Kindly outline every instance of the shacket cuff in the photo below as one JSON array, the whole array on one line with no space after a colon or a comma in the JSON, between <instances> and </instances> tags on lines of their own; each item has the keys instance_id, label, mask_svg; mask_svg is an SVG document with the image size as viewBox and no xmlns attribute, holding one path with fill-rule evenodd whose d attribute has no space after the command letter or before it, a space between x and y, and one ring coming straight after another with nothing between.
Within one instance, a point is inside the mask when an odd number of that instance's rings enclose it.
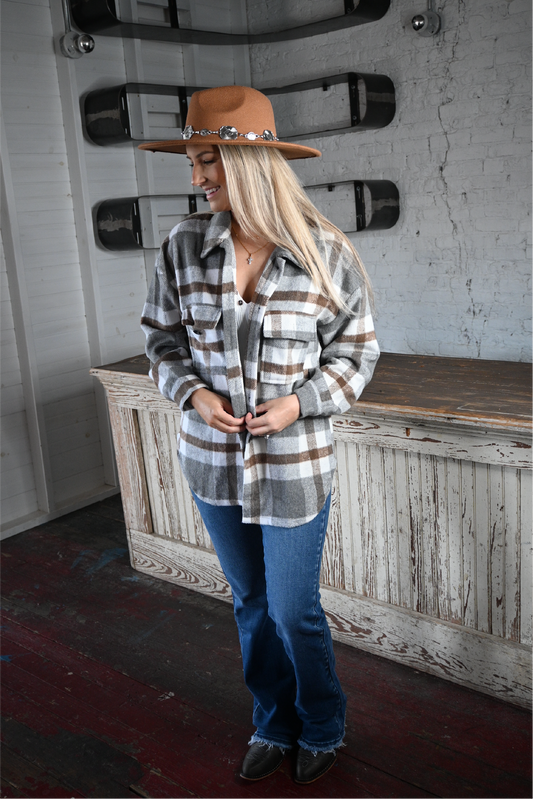
<instances>
[{"instance_id":1,"label":"shacket cuff","mask_svg":"<svg viewBox=\"0 0 533 799\"><path fill-rule=\"evenodd\" d=\"M200 381L196 383L181 397L179 402L177 404L181 412L188 409L185 407L194 391L203 388L213 391L204 383ZM178 391L176 394L180 393ZM176 399L173 400L176 402Z\"/></svg>"},{"instance_id":2,"label":"shacket cuff","mask_svg":"<svg viewBox=\"0 0 533 799\"><path fill-rule=\"evenodd\" d=\"M323 415L321 410L322 404L316 383L309 379L304 385L292 392L298 397L300 405L300 417L315 416Z\"/></svg>"}]
</instances>

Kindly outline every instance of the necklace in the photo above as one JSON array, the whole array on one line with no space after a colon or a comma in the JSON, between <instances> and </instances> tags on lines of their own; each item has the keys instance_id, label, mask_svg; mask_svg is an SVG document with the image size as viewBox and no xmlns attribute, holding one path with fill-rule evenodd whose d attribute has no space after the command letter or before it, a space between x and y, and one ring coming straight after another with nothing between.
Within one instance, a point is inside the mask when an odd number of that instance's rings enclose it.
<instances>
[{"instance_id":1,"label":"necklace","mask_svg":"<svg viewBox=\"0 0 533 799\"><path fill-rule=\"evenodd\" d=\"M268 242L267 242L261 247L254 251L249 251L247 247L243 243L234 228L232 226L232 230L236 237L239 242L243 248L248 254L247 263L251 264L253 260L252 256L266 247Z\"/></svg>"}]
</instances>

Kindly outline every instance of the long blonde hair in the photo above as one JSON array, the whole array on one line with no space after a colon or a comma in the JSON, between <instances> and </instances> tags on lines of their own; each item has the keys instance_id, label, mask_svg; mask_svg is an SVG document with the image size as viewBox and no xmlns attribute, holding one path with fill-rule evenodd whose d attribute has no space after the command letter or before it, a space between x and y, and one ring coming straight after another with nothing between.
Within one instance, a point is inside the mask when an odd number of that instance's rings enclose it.
<instances>
[{"instance_id":1,"label":"long blonde hair","mask_svg":"<svg viewBox=\"0 0 533 799\"><path fill-rule=\"evenodd\" d=\"M247 237L264 239L288 250L308 273L316 284L340 311L350 312L335 288L329 269L320 254L315 237L321 238L324 249L326 245L324 233L329 234L328 243L338 254L344 244L353 256L354 267L361 277L371 297L372 293L369 278L358 254L350 240L334 225L319 212L306 195L297 177L282 154L275 148L248 145L244 146L219 147L226 178L227 189L233 215Z\"/></svg>"}]
</instances>

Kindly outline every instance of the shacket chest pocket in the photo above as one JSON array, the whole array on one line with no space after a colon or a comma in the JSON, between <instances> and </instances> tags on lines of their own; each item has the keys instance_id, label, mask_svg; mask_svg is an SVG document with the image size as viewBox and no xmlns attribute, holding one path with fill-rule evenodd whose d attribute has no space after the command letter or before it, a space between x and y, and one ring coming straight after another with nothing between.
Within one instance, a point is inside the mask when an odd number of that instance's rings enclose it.
<instances>
[{"instance_id":1,"label":"shacket chest pocket","mask_svg":"<svg viewBox=\"0 0 533 799\"><path fill-rule=\"evenodd\" d=\"M211 376L224 366L224 350L223 329L221 321L222 310L220 306L203 304L186 307L183 312L182 322L186 327L189 341L194 371L201 377Z\"/></svg>"},{"instance_id":2,"label":"shacket chest pocket","mask_svg":"<svg viewBox=\"0 0 533 799\"><path fill-rule=\"evenodd\" d=\"M263 335L260 357L259 380L264 383L277 384L293 383L304 378L307 370L316 361L318 346L316 320L314 315L291 312L278 312L272 311L265 314L262 331Z\"/></svg>"}]
</instances>

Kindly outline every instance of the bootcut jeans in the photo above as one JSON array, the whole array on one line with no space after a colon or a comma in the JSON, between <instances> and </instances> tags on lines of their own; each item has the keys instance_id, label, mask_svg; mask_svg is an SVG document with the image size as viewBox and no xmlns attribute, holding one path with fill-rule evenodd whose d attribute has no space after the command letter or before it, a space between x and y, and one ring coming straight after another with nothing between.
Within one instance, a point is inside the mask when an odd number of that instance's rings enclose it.
<instances>
[{"instance_id":1,"label":"bootcut jeans","mask_svg":"<svg viewBox=\"0 0 533 799\"><path fill-rule=\"evenodd\" d=\"M330 506L331 495L320 512L312 521L298 527L288 528L242 523L241 506L214 506L193 495L233 594L234 612L239 634L245 682L254 697L253 721L257 729L250 742L261 742L289 749L297 742L302 748L315 752L329 751L341 746L344 734L346 699L335 671L335 662L330 631L320 602L319 577Z\"/></svg>"}]
</instances>

